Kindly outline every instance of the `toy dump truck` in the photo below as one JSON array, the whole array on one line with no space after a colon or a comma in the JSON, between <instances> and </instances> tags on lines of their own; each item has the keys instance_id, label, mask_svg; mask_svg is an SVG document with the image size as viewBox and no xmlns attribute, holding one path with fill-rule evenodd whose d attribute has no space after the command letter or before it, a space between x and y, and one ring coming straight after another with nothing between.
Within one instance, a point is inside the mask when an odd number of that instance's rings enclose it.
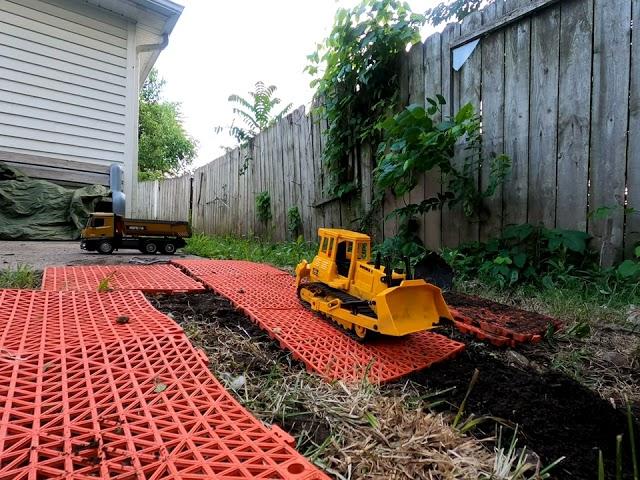
<instances>
[{"instance_id":1,"label":"toy dump truck","mask_svg":"<svg viewBox=\"0 0 640 480\"><path fill-rule=\"evenodd\" d=\"M371 238L364 234L341 229L319 228L320 245L318 253L310 264L303 259L296 268L296 283L299 298L305 306L330 318L360 339L364 339L368 332L376 332L383 335L400 336L432 328L441 318L453 319L439 288L423 279L413 278L407 259L404 271L395 271L389 258L382 267L380 255L371 262Z\"/></svg>"},{"instance_id":2,"label":"toy dump truck","mask_svg":"<svg viewBox=\"0 0 640 480\"><path fill-rule=\"evenodd\" d=\"M191 237L191 231L187 222L129 219L110 213L95 213L90 215L86 226L81 233L81 248L88 251L96 251L102 254L110 254L115 250L122 249L137 249L146 254L153 254L160 252L167 254L174 254L176 249L185 246L185 238Z\"/></svg>"}]
</instances>

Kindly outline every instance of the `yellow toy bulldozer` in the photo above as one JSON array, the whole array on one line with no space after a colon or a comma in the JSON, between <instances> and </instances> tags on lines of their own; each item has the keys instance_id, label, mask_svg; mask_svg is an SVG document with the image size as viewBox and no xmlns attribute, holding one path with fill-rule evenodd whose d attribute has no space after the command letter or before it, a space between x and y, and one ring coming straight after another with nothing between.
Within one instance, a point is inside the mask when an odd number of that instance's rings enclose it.
<instances>
[{"instance_id":1,"label":"yellow toy bulldozer","mask_svg":"<svg viewBox=\"0 0 640 480\"><path fill-rule=\"evenodd\" d=\"M319 228L320 245L318 253L310 264L304 259L296 266L296 284L299 298L309 308L329 317L362 340L370 330L384 335L401 336L432 328L442 317L453 319L439 288L422 279L411 279L409 260L405 260L405 271L393 271L390 260L382 267L379 254L375 262L371 261L371 238L364 234L341 229Z\"/></svg>"}]
</instances>

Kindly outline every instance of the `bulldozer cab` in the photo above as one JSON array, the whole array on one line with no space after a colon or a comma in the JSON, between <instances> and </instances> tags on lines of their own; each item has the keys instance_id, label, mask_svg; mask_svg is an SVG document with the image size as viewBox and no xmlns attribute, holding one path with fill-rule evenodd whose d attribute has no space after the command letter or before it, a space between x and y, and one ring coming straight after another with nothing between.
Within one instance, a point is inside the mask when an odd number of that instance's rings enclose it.
<instances>
[{"instance_id":1,"label":"bulldozer cab","mask_svg":"<svg viewBox=\"0 0 640 480\"><path fill-rule=\"evenodd\" d=\"M319 233L320 239L320 245L318 256L325 261L319 263L322 267L315 275L336 288L347 288L348 284L352 281L356 271L356 264L360 261L368 262L370 254L370 241L368 236L353 232L337 229L320 229Z\"/></svg>"}]
</instances>

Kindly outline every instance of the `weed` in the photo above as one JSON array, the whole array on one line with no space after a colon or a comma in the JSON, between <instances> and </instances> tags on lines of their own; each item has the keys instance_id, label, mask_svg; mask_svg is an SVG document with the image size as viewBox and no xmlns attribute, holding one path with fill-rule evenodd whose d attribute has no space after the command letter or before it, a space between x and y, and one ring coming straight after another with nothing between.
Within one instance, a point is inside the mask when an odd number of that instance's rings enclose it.
<instances>
[{"instance_id":1,"label":"weed","mask_svg":"<svg viewBox=\"0 0 640 480\"><path fill-rule=\"evenodd\" d=\"M115 277L115 271L111 271L108 275L101 279L98 285L97 290L99 293L106 293L111 291L112 290L111 285L111 280L112 282L114 275Z\"/></svg>"},{"instance_id":2,"label":"weed","mask_svg":"<svg viewBox=\"0 0 640 480\"><path fill-rule=\"evenodd\" d=\"M529 461L530 456L527 451L527 448L517 449L517 427L515 430L508 448L505 450L502 437L502 427L499 427L493 469L491 475L485 478L488 480L536 480L550 478L549 471L562 461L564 457L558 459L546 467L541 468L538 460L535 465ZM533 475L528 474L532 471L534 471Z\"/></svg>"},{"instance_id":3,"label":"weed","mask_svg":"<svg viewBox=\"0 0 640 480\"><path fill-rule=\"evenodd\" d=\"M26 265L19 265L14 269L8 268L0 270L0 288L25 289L33 289L38 287L40 280L38 273L36 272L30 267Z\"/></svg>"},{"instance_id":4,"label":"weed","mask_svg":"<svg viewBox=\"0 0 640 480\"><path fill-rule=\"evenodd\" d=\"M300 233L302 226L302 221L300 213L297 207L293 207L288 210L287 215L287 226L290 239L296 239Z\"/></svg>"},{"instance_id":5,"label":"weed","mask_svg":"<svg viewBox=\"0 0 640 480\"><path fill-rule=\"evenodd\" d=\"M271 200L269 192L263 191L256 196L256 207L257 215L259 220L266 224L272 219L271 206Z\"/></svg>"}]
</instances>

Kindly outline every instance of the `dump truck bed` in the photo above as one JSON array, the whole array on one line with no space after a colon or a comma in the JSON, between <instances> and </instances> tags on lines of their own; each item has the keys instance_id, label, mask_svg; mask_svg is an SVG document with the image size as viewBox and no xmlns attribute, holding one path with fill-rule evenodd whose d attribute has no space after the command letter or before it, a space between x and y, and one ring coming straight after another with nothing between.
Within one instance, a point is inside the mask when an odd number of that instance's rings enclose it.
<instances>
[{"instance_id":1,"label":"dump truck bed","mask_svg":"<svg viewBox=\"0 0 640 480\"><path fill-rule=\"evenodd\" d=\"M185 238L190 236L191 234L188 222L180 221L142 220L144 219L122 219L122 234L126 236L154 236L181 237Z\"/></svg>"}]
</instances>

